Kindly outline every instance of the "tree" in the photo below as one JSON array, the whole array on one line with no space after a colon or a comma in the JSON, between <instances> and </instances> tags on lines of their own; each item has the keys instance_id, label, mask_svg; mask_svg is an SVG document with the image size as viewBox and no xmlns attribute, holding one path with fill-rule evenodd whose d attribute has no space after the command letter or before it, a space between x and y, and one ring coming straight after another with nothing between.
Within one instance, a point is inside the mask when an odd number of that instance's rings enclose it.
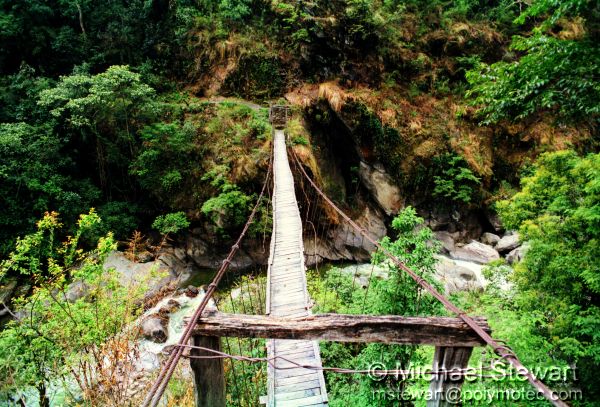
<instances>
[{"instance_id":1,"label":"tree","mask_svg":"<svg viewBox=\"0 0 600 407\"><path fill-rule=\"evenodd\" d=\"M98 177L100 184L105 190L109 190L109 166L113 167L119 175L126 176L128 172L128 162L134 157L137 148L136 139L136 126L155 117L156 111L152 99L155 93L153 89L141 81L140 75L131 71L128 66L111 66L105 72L95 75L80 73L62 77L56 87L40 92L39 104L47 108L56 121L56 130L64 128L73 132L84 150L90 151L97 164Z\"/></svg>"},{"instance_id":2,"label":"tree","mask_svg":"<svg viewBox=\"0 0 600 407\"><path fill-rule=\"evenodd\" d=\"M99 197L99 192L87 179L76 179L71 175L75 164L69 155L63 153L64 141L44 126L34 126L23 123L2 123L0 127L0 153L2 157L0 164L0 192L2 196L2 210L0 214L0 253L5 254L9 252L15 236L30 232L34 226L36 218L48 210L60 210L68 221L75 221L77 215Z\"/></svg>"},{"instance_id":3,"label":"tree","mask_svg":"<svg viewBox=\"0 0 600 407\"><path fill-rule=\"evenodd\" d=\"M60 244L57 233L62 226L57 213L47 213L37 224L37 231L18 240L11 255L0 264L0 282L10 274L17 274L31 285L31 294L15 300L15 317L0 333L0 368L4 376L0 388L1 392L20 393L30 387L37 389L41 406L49 406L47 390L50 384L69 377L79 386L85 400L96 404L106 396L119 403L111 392L117 385L111 379L131 355L128 345L136 331L125 329L140 311L134 305L143 298L144 286L125 287L119 284L118 275L114 270L104 270L103 264L108 254L117 248L111 234L99 239L94 250L86 251L80 245L81 236L99 225L102 219L91 209L88 214L81 215L73 236ZM74 297L70 289L71 282L77 282L83 293L81 298Z\"/></svg>"},{"instance_id":4,"label":"tree","mask_svg":"<svg viewBox=\"0 0 600 407\"><path fill-rule=\"evenodd\" d=\"M456 155L447 154L437 158L438 164L441 167L442 175L434 175L434 181L435 187L433 193L434 196L442 196L453 201L459 201L465 204L469 204L475 198L481 183L481 179L474 175L463 157Z\"/></svg>"},{"instance_id":5,"label":"tree","mask_svg":"<svg viewBox=\"0 0 600 407\"><path fill-rule=\"evenodd\" d=\"M152 227L160 232L161 234L166 235L179 232L182 229L189 227L190 224L183 212L176 212L158 216L155 220L152 225Z\"/></svg>"},{"instance_id":6,"label":"tree","mask_svg":"<svg viewBox=\"0 0 600 407\"><path fill-rule=\"evenodd\" d=\"M582 158L570 150L543 154L536 163L532 176L521 179L522 190L507 201L500 201L497 205L499 213L506 227L510 229L519 229L523 240L530 242L530 248L515 271L515 278L520 291L520 301L524 309L540 316L539 329L552 343L557 356L578 364L582 383L585 388L586 397L598 397L598 382L595 374L600 365L600 154L592 154Z\"/></svg>"},{"instance_id":7,"label":"tree","mask_svg":"<svg viewBox=\"0 0 600 407\"><path fill-rule=\"evenodd\" d=\"M141 131L142 146L139 153L131 165L130 173L137 177L142 186L159 200L173 207L179 193L183 192L186 181L192 179L197 163L201 161L202 156L195 141L196 127L190 122L186 122L183 126L173 123L155 123L144 127Z\"/></svg>"},{"instance_id":8,"label":"tree","mask_svg":"<svg viewBox=\"0 0 600 407\"><path fill-rule=\"evenodd\" d=\"M510 48L522 56L511 62L498 62L491 65L481 63L466 74L471 87L467 93L476 105L480 106L479 113L484 124L494 123L504 119L518 120L539 112L552 112L564 121L585 122L592 126L597 126L600 108L597 102L600 98L600 85L598 81L600 74L600 48L598 40L598 3L593 1L584 2L577 0L562 1L546 0L537 0L517 18L517 22L523 23L532 18L546 17L530 37L515 36Z\"/></svg>"}]
</instances>

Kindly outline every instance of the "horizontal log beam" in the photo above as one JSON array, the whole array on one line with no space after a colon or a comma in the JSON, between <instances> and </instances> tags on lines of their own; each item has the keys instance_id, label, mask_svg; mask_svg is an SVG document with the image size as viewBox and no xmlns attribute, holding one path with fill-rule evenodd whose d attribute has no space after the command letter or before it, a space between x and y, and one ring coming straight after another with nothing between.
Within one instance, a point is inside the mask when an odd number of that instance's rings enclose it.
<instances>
[{"instance_id":1,"label":"horizontal log beam","mask_svg":"<svg viewBox=\"0 0 600 407\"><path fill-rule=\"evenodd\" d=\"M333 314L319 314L295 318L288 318L259 315L227 314L212 310L204 313L195 328L193 334L203 336L241 337L281 339L295 339L327 341L427 345L461 347L481 346L486 344L461 319L448 317L411 317ZM491 332L485 318L474 317L475 321L486 331Z\"/></svg>"}]
</instances>

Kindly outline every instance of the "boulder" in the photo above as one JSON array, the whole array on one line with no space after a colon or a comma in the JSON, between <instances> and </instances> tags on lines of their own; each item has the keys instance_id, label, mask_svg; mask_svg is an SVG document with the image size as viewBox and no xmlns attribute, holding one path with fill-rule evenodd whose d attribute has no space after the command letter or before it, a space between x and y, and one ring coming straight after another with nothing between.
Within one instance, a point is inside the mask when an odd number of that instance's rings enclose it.
<instances>
[{"instance_id":1,"label":"boulder","mask_svg":"<svg viewBox=\"0 0 600 407\"><path fill-rule=\"evenodd\" d=\"M144 251L136 255L136 258L137 262L142 263L146 263L154 260L154 256L149 252L148 251Z\"/></svg>"},{"instance_id":2,"label":"boulder","mask_svg":"<svg viewBox=\"0 0 600 407\"><path fill-rule=\"evenodd\" d=\"M471 241L470 243L451 252L450 255L453 259L462 260L482 264L486 264L492 261L500 258L499 254L493 247L476 241Z\"/></svg>"},{"instance_id":3,"label":"boulder","mask_svg":"<svg viewBox=\"0 0 600 407\"><path fill-rule=\"evenodd\" d=\"M176 300L172 298L168 300L167 304L160 309L159 312L162 315L167 315L177 311L177 310L181 308L181 304Z\"/></svg>"},{"instance_id":4,"label":"boulder","mask_svg":"<svg viewBox=\"0 0 600 407\"><path fill-rule=\"evenodd\" d=\"M506 256L506 260L509 264L513 265L512 264L520 262L524 257L526 253L529 248L530 247L528 243L523 243L521 246L516 248L509 252Z\"/></svg>"},{"instance_id":5,"label":"boulder","mask_svg":"<svg viewBox=\"0 0 600 407\"><path fill-rule=\"evenodd\" d=\"M449 213L437 210L436 210L429 213L426 217L425 223L427 227L434 231L438 231L444 229L448 229L448 233L449 232L453 232L456 229L453 224L452 223L452 219ZM453 230L449 230L449 225L453 226Z\"/></svg>"},{"instance_id":6,"label":"boulder","mask_svg":"<svg viewBox=\"0 0 600 407\"><path fill-rule=\"evenodd\" d=\"M454 238L452 234L446 231L435 231L434 234L435 238L441 242L442 246L442 251L447 254L454 251L455 249L455 242Z\"/></svg>"},{"instance_id":7,"label":"boulder","mask_svg":"<svg viewBox=\"0 0 600 407\"><path fill-rule=\"evenodd\" d=\"M185 251L186 259L190 261L197 267L201 269L217 269L221 266L223 259L227 257L229 247L226 247L227 251L216 250L219 245L215 242L209 242L193 235L189 235L186 240L185 245ZM269 254L268 250L265 251L261 240L246 239L243 249L238 250L234 259L230 265L230 270L245 270L257 264L266 264L268 259ZM182 254L177 254L173 253L174 258Z\"/></svg>"},{"instance_id":8,"label":"boulder","mask_svg":"<svg viewBox=\"0 0 600 407\"><path fill-rule=\"evenodd\" d=\"M436 266L436 278L444 285L446 294L450 294L458 291L479 290L483 289L485 285L485 281L481 274L482 266L475 264L467 264L464 262L453 260L444 256L436 256L437 261Z\"/></svg>"},{"instance_id":9,"label":"boulder","mask_svg":"<svg viewBox=\"0 0 600 407\"><path fill-rule=\"evenodd\" d=\"M5 315L9 313L9 307L10 300L17 286L17 279L9 280L4 284L0 286L0 317Z\"/></svg>"},{"instance_id":10,"label":"boulder","mask_svg":"<svg viewBox=\"0 0 600 407\"><path fill-rule=\"evenodd\" d=\"M199 293L199 289L198 288L191 285L189 286L188 286L185 292L185 295L192 298L196 297Z\"/></svg>"},{"instance_id":11,"label":"boulder","mask_svg":"<svg viewBox=\"0 0 600 407\"><path fill-rule=\"evenodd\" d=\"M375 246L367 240L363 238L361 234L344 221L339 227L329 229L327 235L322 237L309 235L304 239L305 259L305 263L309 268L323 261L332 261L347 260L359 262L369 261L371 252L375 251ZM383 216L379 210L366 206L360 216L353 220L368 233L373 240L379 240L388 233L384 223Z\"/></svg>"},{"instance_id":12,"label":"boulder","mask_svg":"<svg viewBox=\"0 0 600 407\"><path fill-rule=\"evenodd\" d=\"M156 314L147 317L142 321L141 326L141 333L144 338L151 341L158 343L163 343L167 341L168 335L167 320Z\"/></svg>"},{"instance_id":13,"label":"boulder","mask_svg":"<svg viewBox=\"0 0 600 407\"><path fill-rule=\"evenodd\" d=\"M484 232L480 239L481 242L487 245L494 246L500 241L500 237L497 235L492 233L486 232L485 234Z\"/></svg>"},{"instance_id":14,"label":"boulder","mask_svg":"<svg viewBox=\"0 0 600 407\"><path fill-rule=\"evenodd\" d=\"M515 249L521 245L519 238L519 234L515 232L516 233L507 234L502 237L498 242L495 247L498 252L503 253L509 252Z\"/></svg>"},{"instance_id":15,"label":"boulder","mask_svg":"<svg viewBox=\"0 0 600 407\"><path fill-rule=\"evenodd\" d=\"M179 267L179 262L175 259L165 255L161 255L159 259L145 263L139 263L129 260L122 252L114 251L107 258L104 264L106 270L113 268L119 273L119 280L122 285L126 286L138 284L148 284L147 296L151 296L157 292L163 287L176 280Z\"/></svg>"},{"instance_id":16,"label":"boulder","mask_svg":"<svg viewBox=\"0 0 600 407\"><path fill-rule=\"evenodd\" d=\"M388 216L396 214L404 205L404 201L402 198L399 187L395 184L393 180L385 171L381 165L371 166L361 161L359 169L359 175L363 184L369 191L377 203Z\"/></svg>"},{"instance_id":17,"label":"boulder","mask_svg":"<svg viewBox=\"0 0 600 407\"><path fill-rule=\"evenodd\" d=\"M69 285L67 290L65 296L68 301L72 303L76 302L79 299L84 297L88 294L89 290L89 285L80 280L74 282Z\"/></svg>"},{"instance_id":18,"label":"boulder","mask_svg":"<svg viewBox=\"0 0 600 407\"><path fill-rule=\"evenodd\" d=\"M387 279L389 276L389 271L388 266L384 264L378 266L368 263L363 264L357 264L340 267L339 272L352 276L354 285L362 288L366 288L369 286L373 279Z\"/></svg>"},{"instance_id":19,"label":"boulder","mask_svg":"<svg viewBox=\"0 0 600 407\"><path fill-rule=\"evenodd\" d=\"M492 212L488 209L487 208L484 212L486 219L492 227L496 233L503 232L504 228L500 219L498 215L497 214Z\"/></svg>"}]
</instances>

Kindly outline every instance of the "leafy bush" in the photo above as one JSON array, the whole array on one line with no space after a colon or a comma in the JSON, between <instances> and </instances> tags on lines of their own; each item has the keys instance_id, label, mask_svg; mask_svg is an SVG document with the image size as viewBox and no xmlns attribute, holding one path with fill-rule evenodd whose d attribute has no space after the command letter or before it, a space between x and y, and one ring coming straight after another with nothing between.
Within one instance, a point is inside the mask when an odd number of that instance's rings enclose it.
<instances>
[{"instance_id":1,"label":"leafy bush","mask_svg":"<svg viewBox=\"0 0 600 407\"><path fill-rule=\"evenodd\" d=\"M553 346L553 353L571 363L577 362L586 398L598 397L598 380L595 372L600 368L600 308L596 300L600 293L600 183L600 154L592 154L586 157L578 157L572 150L543 154L537 161L533 175L522 179L522 190L509 200L497 202L497 209L506 227L520 230L522 240L529 242L530 246L523 260L516 268L515 280L521 292L519 299L523 309L540 315L539 329Z\"/></svg>"},{"instance_id":2,"label":"leafy bush","mask_svg":"<svg viewBox=\"0 0 600 407\"><path fill-rule=\"evenodd\" d=\"M223 234L228 230L235 228L244 224L248 214L252 197L245 194L235 185L230 183L225 175L227 167L221 166L217 166L207 173L202 179L211 180L211 185L217 188L221 192L216 196L211 198L204 202L201 208L202 213L209 217L212 223L216 226L218 231Z\"/></svg>"},{"instance_id":3,"label":"leafy bush","mask_svg":"<svg viewBox=\"0 0 600 407\"><path fill-rule=\"evenodd\" d=\"M66 143L61 137L51 132L46 126L34 126L24 123L1 123L0 128L0 153L2 157L0 164L0 192L3 197L2 211L0 213L0 255L4 255L11 250L16 236L31 232L34 228L37 218L49 209L61 210L67 222L74 222L80 212L87 209L100 196L100 192L89 180L77 178L72 173L74 163L69 155L62 153Z\"/></svg>"},{"instance_id":4,"label":"leafy bush","mask_svg":"<svg viewBox=\"0 0 600 407\"><path fill-rule=\"evenodd\" d=\"M36 232L19 239L12 253L0 265L0 284L7 274L18 274L32 285L33 295L13 299L15 311L22 316L9 322L0 333L0 369L3 373L0 392L20 393L28 389L38 392L40 405L49 406L48 392L51 383L60 383L62 379L76 383L86 403L98 405L125 403L122 384L115 383L112 368L107 368L107 364L118 365L127 370L135 361L132 356L136 354L132 346L137 330L126 329L140 312L135 305L141 301L145 292L144 285L124 287L120 285L117 273L113 270L104 270L103 263L110 252L117 248L111 234L97 240L95 249L86 252L80 245L80 236L99 226L101 219L92 209L88 214L81 215L73 236L62 243L57 239L61 225L57 213L47 213L37 224ZM71 298L69 283L76 280L85 294L79 299ZM103 383L102 391L95 385L99 382Z\"/></svg>"},{"instance_id":5,"label":"leafy bush","mask_svg":"<svg viewBox=\"0 0 600 407\"><path fill-rule=\"evenodd\" d=\"M536 35L530 38L515 37L511 46L512 50L526 54L516 62L500 62L490 65L480 64L466 74L471 88L467 93L480 108L478 113L484 124L495 123L504 119L519 120L538 112L548 112L555 113L564 120L594 120L600 113L600 107L597 102L600 98L600 87L596 79L600 74L600 48L595 41L583 41L564 40L544 35Z\"/></svg>"},{"instance_id":6,"label":"leafy bush","mask_svg":"<svg viewBox=\"0 0 600 407\"><path fill-rule=\"evenodd\" d=\"M550 112L557 115L564 121L583 121L597 126L600 108L597 102L600 98L600 87L597 79L600 74L600 47L595 36L598 31L598 7L596 2L537 0L518 17L517 22L524 23L530 18L547 17L544 21L534 29L534 34L530 37L514 36L510 49L522 55L518 60L509 62L498 62L491 65L479 64L466 75L471 87L467 94L479 108L479 114L485 124L494 123L504 119L518 120L539 112ZM571 18L576 27L573 33L563 32L560 22L565 23Z\"/></svg>"},{"instance_id":7,"label":"leafy bush","mask_svg":"<svg viewBox=\"0 0 600 407\"><path fill-rule=\"evenodd\" d=\"M451 200L468 204L475 200L480 184L480 179L473 174L465 160L460 156L448 154L440 157L436 158L436 167L441 168L442 175L434 175L434 181L435 187L433 193L436 196L442 196Z\"/></svg>"},{"instance_id":8,"label":"leafy bush","mask_svg":"<svg viewBox=\"0 0 600 407\"><path fill-rule=\"evenodd\" d=\"M196 129L192 123L186 121L182 126L176 123L155 123L144 127L141 131L141 138L143 143L141 151L131 165L129 171L139 179L141 185L162 201L173 207L173 199L184 186L184 180L190 176L193 170L191 163L199 161L201 155L193 143Z\"/></svg>"},{"instance_id":9,"label":"leafy bush","mask_svg":"<svg viewBox=\"0 0 600 407\"><path fill-rule=\"evenodd\" d=\"M227 77L224 86L230 93L249 99L262 100L281 95L283 92L285 83L282 71L281 63L277 57L266 55L250 55L241 59L235 72Z\"/></svg>"},{"instance_id":10,"label":"leafy bush","mask_svg":"<svg viewBox=\"0 0 600 407\"><path fill-rule=\"evenodd\" d=\"M188 228L190 224L184 212L175 212L159 216L153 221L152 227L157 230L164 235L173 234L177 233L183 229Z\"/></svg>"}]
</instances>

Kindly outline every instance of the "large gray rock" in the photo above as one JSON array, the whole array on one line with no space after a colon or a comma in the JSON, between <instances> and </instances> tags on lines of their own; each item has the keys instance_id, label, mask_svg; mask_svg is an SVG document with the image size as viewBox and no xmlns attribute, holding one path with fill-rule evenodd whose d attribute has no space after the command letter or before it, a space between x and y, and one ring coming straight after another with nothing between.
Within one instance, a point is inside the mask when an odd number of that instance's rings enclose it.
<instances>
[{"instance_id":1,"label":"large gray rock","mask_svg":"<svg viewBox=\"0 0 600 407\"><path fill-rule=\"evenodd\" d=\"M352 276L355 287L367 288L375 278L376 279L380 280L389 278L389 270L386 264L378 266L368 263L363 264L357 264L340 267L339 272Z\"/></svg>"},{"instance_id":2,"label":"large gray rock","mask_svg":"<svg viewBox=\"0 0 600 407\"><path fill-rule=\"evenodd\" d=\"M395 184L392 178L386 173L381 165L370 166L364 162L360 162L359 175L365 187L367 188L383 211L388 215L396 214L404 205L404 201L402 198L399 187Z\"/></svg>"},{"instance_id":3,"label":"large gray rock","mask_svg":"<svg viewBox=\"0 0 600 407\"><path fill-rule=\"evenodd\" d=\"M114 251L107 258L104 264L104 269L109 269L114 268L119 274L119 282L125 286L141 284L148 284L147 296L153 295L164 286L176 280L178 275L178 260L173 257L166 255L162 255L155 261L144 263L139 263L129 260L122 252Z\"/></svg>"},{"instance_id":4,"label":"large gray rock","mask_svg":"<svg viewBox=\"0 0 600 407\"><path fill-rule=\"evenodd\" d=\"M520 246L521 244L519 238L519 234L515 232L516 233L508 234L504 235L496 245L496 250L501 253L505 253L510 251Z\"/></svg>"},{"instance_id":5,"label":"large gray rock","mask_svg":"<svg viewBox=\"0 0 600 407\"><path fill-rule=\"evenodd\" d=\"M434 234L435 238L440 241L442 247L442 251L447 254L452 253L455 249L455 240L453 234L446 231L435 231Z\"/></svg>"},{"instance_id":6,"label":"large gray rock","mask_svg":"<svg viewBox=\"0 0 600 407\"><path fill-rule=\"evenodd\" d=\"M4 284L0 285L0 317L5 315L9 313L9 309L8 307L12 296L17 286L17 279L13 280L9 280Z\"/></svg>"},{"instance_id":7,"label":"large gray rock","mask_svg":"<svg viewBox=\"0 0 600 407\"><path fill-rule=\"evenodd\" d=\"M375 246L367 240L358 232L345 222L335 228L329 229L327 235L322 238L308 234L304 241L306 265L310 267L325 260L331 261L348 260L361 262L370 260L370 254L375 250ZM368 233L373 240L379 240L388 233L381 213L366 205L361 216L353 220Z\"/></svg>"},{"instance_id":8,"label":"large gray rock","mask_svg":"<svg viewBox=\"0 0 600 407\"><path fill-rule=\"evenodd\" d=\"M476 241L469 242L470 243L451 252L450 256L455 259L473 262L481 264L486 264L492 261L500 258L499 253L492 247Z\"/></svg>"},{"instance_id":9,"label":"large gray rock","mask_svg":"<svg viewBox=\"0 0 600 407\"><path fill-rule=\"evenodd\" d=\"M444 211L435 210L429 213L425 216L425 223L427 227L434 231L440 231L442 230L450 232L454 232L456 229L452 223L453 219L449 213ZM453 226L449 229L453 229L448 231L449 226Z\"/></svg>"},{"instance_id":10,"label":"large gray rock","mask_svg":"<svg viewBox=\"0 0 600 407\"><path fill-rule=\"evenodd\" d=\"M529 248L530 247L528 243L527 242L509 252L506 256L506 261L510 264L518 263L518 262L522 261L525 255Z\"/></svg>"},{"instance_id":11,"label":"large gray rock","mask_svg":"<svg viewBox=\"0 0 600 407\"><path fill-rule=\"evenodd\" d=\"M481 236L480 241L483 243L491 246L495 246L500 240L499 236L495 234L487 232L486 232Z\"/></svg>"},{"instance_id":12,"label":"large gray rock","mask_svg":"<svg viewBox=\"0 0 600 407\"><path fill-rule=\"evenodd\" d=\"M143 337L148 340L159 343L164 343L168 338L168 326L167 328L168 319L165 318L158 315L150 315L142 321L140 329Z\"/></svg>"},{"instance_id":13,"label":"large gray rock","mask_svg":"<svg viewBox=\"0 0 600 407\"><path fill-rule=\"evenodd\" d=\"M89 286L81 280L79 280L70 284L66 292L65 296L67 300L72 303L76 302L79 299L84 297L88 294L89 290Z\"/></svg>"},{"instance_id":14,"label":"large gray rock","mask_svg":"<svg viewBox=\"0 0 600 407\"><path fill-rule=\"evenodd\" d=\"M458 261L453 260L444 256L436 256L437 261L436 266L436 278L444 285L446 294L450 294L458 291L479 290L483 289L486 283L481 272L482 266L475 264Z\"/></svg>"},{"instance_id":15,"label":"large gray rock","mask_svg":"<svg viewBox=\"0 0 600 407\"><path fill-rule=\"evenodd\" d=\"M187 237L185 244L185 251L187 263L192 263L200 269L218 269L228 254L229 246L226 247L215 242L209 242L199 237L192 234ZM257 265L266 265L269 257L268 244L265 251L262 239L252 239L246 238L242 247L239 249L230 266L230 270L244 270Z\"/></svg>"}]
</instances>

